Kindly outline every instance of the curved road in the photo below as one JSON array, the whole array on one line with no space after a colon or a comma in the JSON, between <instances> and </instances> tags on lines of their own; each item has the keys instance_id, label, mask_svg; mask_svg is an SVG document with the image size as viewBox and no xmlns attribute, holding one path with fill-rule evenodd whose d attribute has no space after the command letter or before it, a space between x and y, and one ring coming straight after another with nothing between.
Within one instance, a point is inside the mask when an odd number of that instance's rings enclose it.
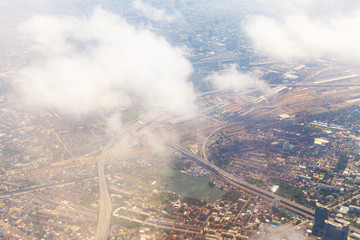
<instances>
[{"instance_id":1,"label":"curved road","mask_svg":"<svg viewBox=\"0 0 360 240\"><path fill-rule=\"evenodd\" d=\"M188 150L181 146L177 145L169 145L169 146L194 159L205 165L211 171L218 176L225 180L229 183L246 191L261 197L271 200L276 199L280 200L281 205L290 209L310 219L314 217L314 210L310 209L292 201L283 197L277 195L273 193L246 182L235 176L234 176L220 168L210 162L199 156L194 154Z\"/></svg>"},{"instance_id":2,"label":"curved road","mask_svg":"<svg viewBox=\"0 0 360 240\"><path fill-rule=\"evenodd\" d=\"M109 151L114 144L117 140L116 138L112 138L104 148L98 161L98 168L99 190L99 210L98 223L96 233L96 240L106 240L109 232L111 216L112 209L111 208L111 200L109 194L106 180L104 172L104 168L106 159Z\"/></svg>"}]
</instances>

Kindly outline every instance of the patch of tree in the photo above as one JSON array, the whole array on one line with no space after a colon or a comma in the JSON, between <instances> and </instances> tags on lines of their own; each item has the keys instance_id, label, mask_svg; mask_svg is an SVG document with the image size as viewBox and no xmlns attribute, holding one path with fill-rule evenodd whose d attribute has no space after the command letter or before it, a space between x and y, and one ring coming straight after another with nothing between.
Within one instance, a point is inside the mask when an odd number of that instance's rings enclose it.
<instances>
[{"instance_id":1,"label":"patch of tree","mask_svg":"<svg viewBox=\"0 0 360 240\"><path fill-rule=\"evenodd\" d=\"M318 121L325 122L329 124L334 124L346 126L353 126L354 123L359 123L360 117L360 106L354 105L353 106L341 109L334 111L330 111L317 114L309 115L305 117L305 120L309 122L314 121ZM359 133L359 126L358 126L353 129L355 133Z\"/></svg>"},{"instance_id":2,"label":"patch of tree","mask_svg":"<svg viewBox=\"0 0 360 240\"><path fill-rule=\"evenodd\" d=\"M263 181L259 179L248 178L245 180L251 184L255 185L259 187L261 187L265 184L264 183Z\"/></svg>"},{"instance_id":3,"label":"patch of tree","mask_svg":"<svg viewBox=\"0 0 360 240\"><path fill-rule=\"evenodd\" d=\"M209 181L208 184L210 187L215 187L215 183L213 181Z\"/></svg>"},{"instance_id":4,"label":"patch of tree","mask_svg":"<svg viewBox=\"0 0 360 240\"><path fill-rule=\"evenodd\" d=\"M230 163L230 159L228 158L215 158L213 159L212 160L212 161L215 165L219 167L228 166Z\"/></svg>"},{"instance_id":5,"label":"patch of tree","mask_svg":"<svg viewBox=\"0 0 360 240\"><path fill-rule=\"evenodd\" d=\"M180 171L180 170L184 170L188 169L191 165L191 162L187 162L181 159L180 159L173 161L170 167L175 170Z\"/></svg>"},{"instance_id":6,"label":"patch of tree","mask_svg":"<svg viewBox=\"0 0 360 240\"><path fill-rule=\"evenodd\" d=\"M206 201L202 200L196 199L185 197L183 197L182 202L183 203L188 203L186 204L191 205L201 207L205 206L207 203Z\"/></svg>"},{"instance_id":7,"label":"patch of tree","mask_svg":"<svg viewBox=\"0 0 360 240\"><path fill-rule=\"evenodd\" d=\"M277 194L281 196L289 199L303 205L306 204L308 205L309 203L306 199L306 197L302 190L297 187L292 185L292 184L280 179L273 179L273 182L274 184L279 186L279 188L276 193Z\"/></svg>"},{"instance_id":8,"label":"patch of tree","mask_svg":"<svg viewBox=\"0 0 360 240\"><path fill-rule=\"evenodd\" d=\"M123 227L134 229L138 228L142 225L139 223L135 222L131 222L127 220L117 218L117 217L112 216L111 221L112 224L121 225Z\"/></svg>"},{"instance_id":9,"label":"patch of tree","mask_svg":"<svg viewBox=\"0 0 360 240\"><path fill-rule=\"evenodd\" d=\"M304 128L303 128L306 134L307 133L322 132L322 129L316 126L308 125L304 125Z\"/></svg>"},{"instance_id":10,"label":"patch of tree","mask_svg":"<svg viewBox=\"0 0 360 240\"><path fill-rule=\"evenodd\" d=\"M350 225L358 229L360 229L360 224L357 223L353 221L350 221Z\"/></svg>"},{"instance_id":11,"label":"patch of tree","mask_svg":"<svg viewBox=\"0 0 360 240\"><path fill-rule=\"evenodd\" d=\"M242 196L242 193L234 189L231 189L231 190L227 192L222 196L222 200L225 201L237 202L239 198L243 197Z\"/></svg>"},{"instance_id":12,"label":"patch of tree","mask_svg":"<svg viewBox=\"0 0 360 240\"><path fill-rule=\"evenodd\" d=\"M168 199L171 201L177 201L178 199L179 198L177 194L173 193L168 193Z\"/></svg>"},{"instance_id":13,"label":"patch of tree","mask_svg":"<svg viewBox=\"0 0 360 240\"><path fill-rule=\"evenodd\" d=\"M349 159L348 154L348 153L343 152L341 153L340 154L339 159L335 168L335 172L336 170L337 172L345 170L346 167Z\"/></svg>"}]
</instances>

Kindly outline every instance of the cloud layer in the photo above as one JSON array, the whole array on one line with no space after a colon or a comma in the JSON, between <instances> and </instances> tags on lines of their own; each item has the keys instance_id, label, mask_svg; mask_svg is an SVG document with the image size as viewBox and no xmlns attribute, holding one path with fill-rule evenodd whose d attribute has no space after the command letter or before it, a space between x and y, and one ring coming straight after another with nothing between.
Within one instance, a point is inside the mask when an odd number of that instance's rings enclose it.
<instances>
[{"instance_id":1,"label":"cloud layer","mask_svg":"<svg viewBox=\"0 0 360 240\"><path fill-rule=\"evenodd\" d=\"M360 58L360 47L358 43L360 40L360 9L346 9L343 2L333 0L326 4L333 6L332 11L320 11L322 3L316 0L299 0L297 1L288 1L284 4L279 4L284 1L271 1L275 10L278 6L278 15L262 15L250 16L245 24L245 31L253 41L255 48L264 54L284 61L295 60L308 60L316 58L324 58L347 62L356 63ZM353 6L353 3L348 3L347 7Z\"/></svg>"},{"instance_id":2,"label":"cloud layer","mask_svg":"<svg viewBox=\"0 0 360 240\"><path fill-rule=\"evenodd\" d=\"M256 88L260 90L267 91L268 88L265 82L261 80L262 74L260 71L243 72L237 71L237 64L231 64L226 69L221 72L214 72L207 77L206 80L210 81L217 89L222 90L232 89L239 90L252 88Z\"/></svg>"},{"instance_id":3,"label":"cloud layer","mask_svg":"<svg viewBox=\"0 0 360 240\"><path fill-rule=\"evenodd\" d=\"M187 82L189 76L192 72L192 65L183 55L182 50L173 47L162 38L145 29L137 29L117 15L98 8L90 17L62 17L36 16L22 28L34 39L36 44L41 44L45 49L45 59L22 70L18 77L27 102L44 107L54 108L65 113L78 115L95 113L99 111L111 111L118 108L129 107L136 105L149 109L164 108L172 113L184 114L195 110L193 103L196 97L191 84Z\"/></svg>"}]
</instances>

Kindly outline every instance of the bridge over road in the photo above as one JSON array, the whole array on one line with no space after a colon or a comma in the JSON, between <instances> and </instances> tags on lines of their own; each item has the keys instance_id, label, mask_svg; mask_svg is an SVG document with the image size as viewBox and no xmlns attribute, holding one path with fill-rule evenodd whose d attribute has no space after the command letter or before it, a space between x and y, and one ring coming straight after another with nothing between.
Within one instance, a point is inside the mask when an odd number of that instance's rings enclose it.
<instances>
[{"instance_id":1,"label":"bridge over road","mask_svg":"<svg viewBox=\"0 0 360 240\"><path fill-rule=\"evenodd\" d=\"M229 183L244 190L245 191L261 197L270 200L278 199L280 201L280 205L289 209L293 211L298 214L310 219L314 218L315 211L307 207L301 205L297 203L268 191L260 188L245 181L244 181L237 177L227 172L201 157L195 154L181 146L177 145L169 145L173 148L185 155L199 162L205 166L208 170L212 171L215 175Z\"/></svg>"}]
</instances>

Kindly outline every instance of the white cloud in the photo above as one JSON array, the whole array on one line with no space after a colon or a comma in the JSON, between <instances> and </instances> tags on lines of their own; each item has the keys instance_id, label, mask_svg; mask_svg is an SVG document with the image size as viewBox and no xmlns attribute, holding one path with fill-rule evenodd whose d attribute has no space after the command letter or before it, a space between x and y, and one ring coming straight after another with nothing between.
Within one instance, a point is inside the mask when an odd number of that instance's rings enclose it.
<instances>
[{"instance_id":1,"label":"white cloud","mask_svg":"<svg viewBox=\"0 0 360 240\"><path fill-rule=\"evenodd\" d=\"M359 8L346 9L337 1L333 0L328 3L334 8L330 11L320 11L323 4L316 0L303 1L288 1L282 9L286 9L287 11L278 10L279 15L275 16L264 16L258 15L248 17L245 26L246 33L250 36L253 41L255 48L266 55L285 61L294 60L309 60L315 58L326 58L346 62L357 63L360 59L360 47L358 43L360 40L360 31L359 27L360 21L360 12ZM347 5L353 7L353 3ZM274 4L275 7L282 4ZM280 3L284 1L274 1Z\"/></svg>"},{"instance_id":2,"label":"white cloud","mask_svg":"<svg viewBox=\"0 0 360 240\"><path fill-rule=\"evenodd\" d=\"M227 67L224 71L218 72L214 72L205 79L212 82L212 83L217 89L222 90L232 89L239 90L253 88L257 88L266 92L268 88L265 82L261 80L262 74L261 72L257 70L249 72L239 72L237 69L237 65L233 64Z\"/></svg>"},{"instance_id":3,"label":"white cloud","mask_svg":"<svg viewBox=\"0 0 360 240\"><path fill-rule=\"evenodd\" d=\"M117 15L98 8L90 17L60 17L36 16L26 23L23 29L33 38L36 44L41 44L46 50L45 58L33 65L21 70L18 77L26 102L42 107L54 108L64 113L75 115L79 115L110 111L124 107L141 106L148 110L162 108L172 113L182 114L196 111L193 103L196 97L192 86L187 80L192 71L192 64L184 57L181 49L172 47L166 40L145 29L137 29Z\"/></svg>"},{"instance_id":4,"label":"white cloud","mask_svg":"<svg viewBox=\"0 0 360 240\"><path fill-rule=\"evenodd\" d=\"M145 16L151 20L156 21L164 21L171 22L178 18L179 14L179 13L174 14L170 14L165 11L165 9L162 9L156 8L146 3L145 3L141 0L134 0L133 3L134 7L139 11Z\"/></svg>"}]
</instances>

